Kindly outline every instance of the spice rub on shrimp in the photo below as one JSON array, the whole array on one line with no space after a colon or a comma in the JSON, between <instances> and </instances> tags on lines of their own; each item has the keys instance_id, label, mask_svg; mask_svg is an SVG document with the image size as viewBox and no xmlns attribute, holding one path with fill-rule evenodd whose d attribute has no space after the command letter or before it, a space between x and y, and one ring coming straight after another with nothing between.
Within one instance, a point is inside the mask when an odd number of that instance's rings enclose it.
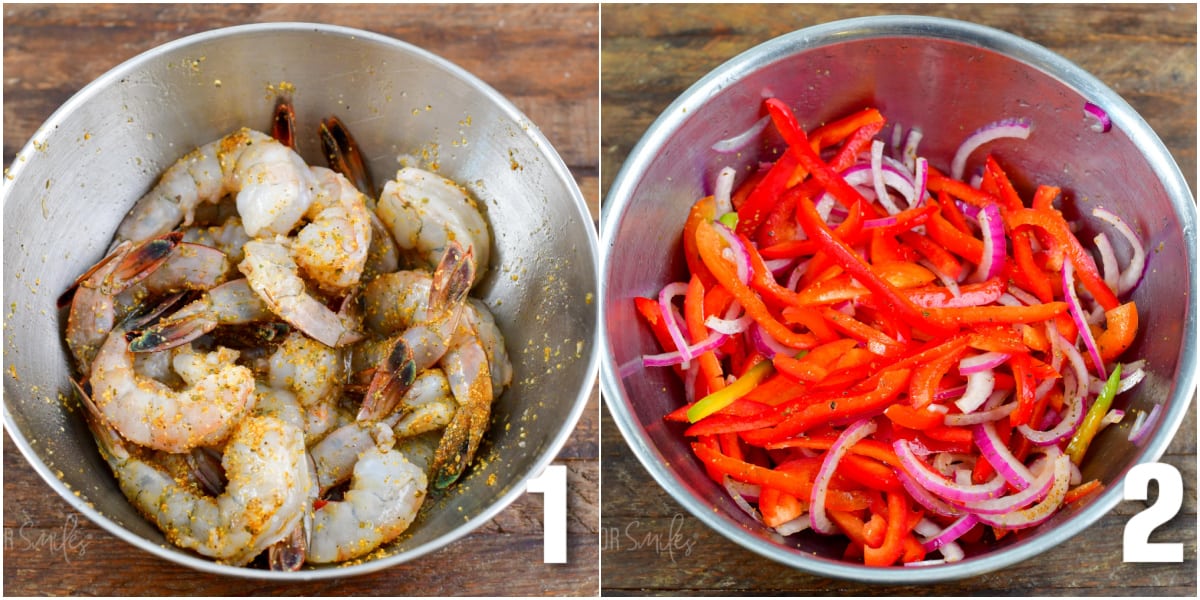
<instances>
[{"instance_id":1,"label":"spice rub on shrimp","mask_svg":"<svg viewBox=\"0 0 1200 600\"><path fill-rule=\"evenodd\" d=\"M217 202L227 194L235 194L237 207L247 234L251 237L276 234L286 235L301 218L313 201L315 182L309 168L295 151L262 132L244 128L189 152L166 170L156 185L138 200L118 228L116 238L118 242L126 240L138 241L166 233L181 225L190 225L199 204Z\"/></svg>"}]
</instances>

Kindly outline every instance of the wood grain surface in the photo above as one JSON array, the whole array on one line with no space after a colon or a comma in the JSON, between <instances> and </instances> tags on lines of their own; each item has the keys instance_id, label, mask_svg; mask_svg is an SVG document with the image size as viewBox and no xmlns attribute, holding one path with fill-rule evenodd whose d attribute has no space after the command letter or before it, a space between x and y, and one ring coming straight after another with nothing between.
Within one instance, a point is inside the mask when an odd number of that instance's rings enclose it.
<instances>
[{"instance_id":1,"label":"wood grain surface","mask_svg":"<svg viewBox=\"0 0 1200 600\"><path fill-rule=\"evenodd\" d=\"M602 188L606 191L628 153L654 119L688 86L728 59L764 41L802 27L842 18L891 13L916 13L957 18L1003 29L1050 48L1094 74L1130 102L1147 120L1172 152L1193 190L1196 182L1196 5L908 5L607 5L602 6L601 48ZM775 563L724 539L697 520L660 489L628 449L606 408L602 417L602 457L601 586L603 595L950 595L1137 595L1196 595L1196 401L1163 460L1179 469L1186 485L1182 512L1154 533L1153 541L1184 543L1184 564L1128 564L1121 562L1124 524L1146 504L1126 501L1086 531L1044 555L990 574L958 582L906 587L872 585L813 576Z\"/></svg>"},{"instance_id":2,"label":"wood grain surface","mask_svg":"<svg viewBox=\"0 0 1200 600\"><path fill-rule=\"evenodd\" d=\"M223 26L270 21L309 21L356 27L408 41L447 58L489 83L529 116L561 154L582 189L594 219L598 218L598 7L594 5L296 5L9 5L4 6L4 109L3 154L6 168L37 128L59 105L105 71L145 50L183 36ZM148 554L110 535L73 510L44 484L4 434L4 593L14 595L528 595L595 596L598 592L598 394L594 389L578 427L554 463L568 466L568 564L543 564L542 496L526 493L489 523L457 542L414 561L371 575L295 585L223 577L195 572Z\"/></svg>"}]
</instances>

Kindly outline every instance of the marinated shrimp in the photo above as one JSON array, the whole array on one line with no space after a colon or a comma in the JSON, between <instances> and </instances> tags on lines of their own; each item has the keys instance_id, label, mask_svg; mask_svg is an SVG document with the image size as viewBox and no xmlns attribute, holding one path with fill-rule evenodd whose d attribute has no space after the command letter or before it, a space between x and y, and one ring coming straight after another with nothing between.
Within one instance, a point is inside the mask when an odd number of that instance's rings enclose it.
<instances>
[{"instance_id":1,"label":"marinated shrimp","mask_svg":"<svg viewBox=\"0 0 1200 600\"><path fill-rule=\"evenodd\" d=\"M270 136L246 127L191 151L169 167L120 224L109 254L78 279L68 295L66 341L81 376L76 386L97 443L129 500L175 544L225 563L243 565L263 555L272 571L359 558L410 528L431 487L446 488L466 469L490 422L490 405L511 381L512 371L501 333L486 305L468 295L488 266L491 237L479 205L462 186L420 169L404 169L378 194L350 132L334 117L321 122L320 139L330 168L307 165L294 148L294 118L289 101L279 101Z\"/></svg>"}]
</instances>

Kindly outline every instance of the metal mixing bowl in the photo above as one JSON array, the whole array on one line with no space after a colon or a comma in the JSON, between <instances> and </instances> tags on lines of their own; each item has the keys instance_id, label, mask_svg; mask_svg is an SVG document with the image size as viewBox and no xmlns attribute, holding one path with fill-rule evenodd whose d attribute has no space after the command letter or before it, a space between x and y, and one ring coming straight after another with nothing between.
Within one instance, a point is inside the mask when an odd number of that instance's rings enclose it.
<instances>
[{"instance_id":1,"label":"metal mixing bowl","mask_svg":"<svg viewBox=\"0 0 1200 600\"><path fill-rule=\"evenodd\" d=\"M693 85L662 113L631 153L606 195L602 225L602 391L617 425L644 467L692 515L737 543L764 556L815 574L862 581L904 584L948 580L985 573L1034 556L1080 532L1122 501L1122 478L1135 464L1156 461L1167 447L1191 402L1197 365L1197 306L1196 207L1188 186L1160 139L1123 99L1091 75L1043 47L995 29L939 18L888 16L846 20L808 28L771 40L726 62ZM1148 360L1147 378L1126 397L1127 407L1143 410L1160 401L1166 410L1141 448L1128 443L1128 426L1110 428L1100 436L1083 468L1084 479L1098 478L1106 485L1102 494L1071 506L1035 530L983 547L968 547L965 561L924 568L870 568L839 560L846 542L805 532L785 539L769 531L739 510L694 457L678 424L664 423L663 416L683 404L683 386L669 369L637 369L623 378L620 369L645 353L659 352L653 337L638 319L632 298L655 295L667 282L686 280L679 235L691 204L709 192L716 175L725 165L740 168L756 163L776 141L773 133L735 153L715 153L712 144L748 130L763 116L762 100L771 94L786 101L808 127L872 104L892 122L922 130L921 153L944 171L957 144L976 127L1003 117L1027 117L1035 129L1027 142L997 141L990 146L1029 194L1035 181L1061 186L1068 201L1067 215L1082 220L1081 239L1088 239L1103 226L1090 217L1090 206L1102 205L1119 214L1141 233L1151 254L1145 279L1132 297L1142 309L1141 331L1129 355ZM1088 100L1106 109L1114 124L1108 133L1091 132L1082 107Z\"/></svg>"},{"instance_id":2,"label":"metal mixing bowl","mask_svg":"<svg viewBox=\"0 0 1200 600\"><path fill-rule=\"evenodd\" d=\"M537 127L496 91L455 65L401 41L364 31L307 23L274 23L215 30L166 44L121 64L79 92L50 117L14 161L4 185L4 293L6 298L4 360L4 424L15 443L48 484L75 508L117 536L153 554L203 571L293 581L361 574L405 562L446 545L485 523L527 490L526 483L553 460L577 422L593 386L597 363L597 248L594 224L572 175ZM172 162L191 149L245 125L266 130L278 90L292 90L301 136L298 148L310 164L324 164L316 135L318 120L336 113L356 136L379 185L396 174L398 154L408 154L469 188L482 202L493 233L491 269L473 293L489 305L504 333L514 366L513 384L494 406L493 424L475 467L451 492L430 501L419 520L384 552L350 566L277 573L221 565L168 544L158 530L138 515L122 494L70 397L68 360L55 298L104 254L122 216Z\"/></svg>"}]
</instances>

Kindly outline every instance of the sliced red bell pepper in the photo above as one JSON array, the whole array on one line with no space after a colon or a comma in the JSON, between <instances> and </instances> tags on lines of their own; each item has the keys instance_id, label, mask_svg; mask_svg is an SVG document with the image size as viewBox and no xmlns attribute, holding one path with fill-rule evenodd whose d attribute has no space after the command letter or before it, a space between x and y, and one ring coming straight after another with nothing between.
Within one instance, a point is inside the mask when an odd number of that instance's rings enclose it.
<instances>
[{"instance_id":1,"label":"sliced red bell pepper","mask_svg":"<svg viewBox=\"0 0 1200 600\"><path fill-rule=\"evenodd\" d=\"M1077 276L1086 289L1106 311L1117 307L1120 303L1112 291L1103 280L1091 255L1085 250L1060 213L1052 210L1020 209L1009 213L1006 218L1011 229L1024 225L1036 227L1048 233L1063 249L1070 260Z\"/></svg>"}]
</instances>

